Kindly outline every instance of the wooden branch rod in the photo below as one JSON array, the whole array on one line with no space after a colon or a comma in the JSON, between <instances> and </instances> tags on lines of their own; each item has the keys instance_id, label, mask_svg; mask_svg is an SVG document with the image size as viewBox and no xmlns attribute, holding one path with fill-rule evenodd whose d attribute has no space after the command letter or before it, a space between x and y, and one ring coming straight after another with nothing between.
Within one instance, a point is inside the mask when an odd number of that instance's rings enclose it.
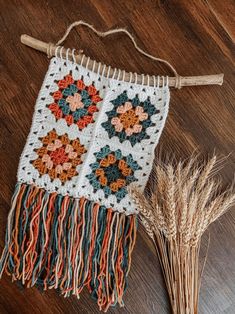
<instances>
[{"instance_id":1,"label":"wooden branch rod","mask_svg":"<svg viewBox=\"0 0 235 314\"><path fill-rule=\"evenodd\" d=\"M189 76L185 77L180 75L180 83L176 77L168 77L168 83L170 87L178 87L188 86L211 85L223 85L223 80L224 74L223 73L219 74L198 76ZM58 46L41 41L25 34L21 36L21 42L26 45L39 51L43 52L47 54L50 53L50 56L55 56L56 48ZM155 83L154 76L144 75L144 76L139 74L135 77L132 73L121 70L121 78L128 82L136 82L142 84L148 84L153 87ZM76 63L80 64L83 60L83 66L87 64L87 68L97 73L98 71L98 65L99 63L93 60L82 54L75 54ZM104 71L104 76L108 76L108 67L103 64L99 68L99 73L103 73L104 66L106 67ZM110 68L109 73L109 77L117 78L119 70L118 72L116 68L116 73L114 73L115 69ZM73 60L71 49L68 54L68 59ZM66 58L66 50L68 49L63 49L62 54L63 58ZM162 77L160 77L160 85L162 85L163 81Z\"/></svg>"}]
</instances>

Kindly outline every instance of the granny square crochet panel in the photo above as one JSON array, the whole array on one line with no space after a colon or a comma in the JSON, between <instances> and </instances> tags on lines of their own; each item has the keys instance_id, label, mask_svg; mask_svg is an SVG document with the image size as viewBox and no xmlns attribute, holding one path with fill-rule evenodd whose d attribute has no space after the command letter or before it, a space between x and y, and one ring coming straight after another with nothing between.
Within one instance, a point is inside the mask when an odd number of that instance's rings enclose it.
<instances>
[{"instance_id":1,"label":"granny square crochet panel","mask_svg":"<svg viewBox=\"0 0 235 314\"><path fill-rule=\"evenodd\" d=\"M144 190L151 170L154 157L154 151L162 131L167 116L170 95L168 86L160 87L152 87L105 77L70 61L54 57L51 62L37 100L31 129L19 163L16 188L12 201L12 208L9 214L5 246L0 263L0 276L5 269L12 276L13 280L20 280L29 286L36 284L44 288L57 288L66 296L73 294L78 296L85 285L88 289L102 310L106 310L110 305L123 304L122 297L126 287L126 277L129 271L132 251L136 235L136 209L129 197L127 187L133 184Z\"/></svg>"},{"instance_id":2,"label":"granny square crochet panel","mask_svg":"<svg viewBox=\"0 0 235 314\"><path fill-rule=\"evenodd\" d=\"M151 169L154 156L154 150L164 125L168 110L169 96L169 87L157 88L121 82L103 77L69 61L64 64L64 60L53 58L38 98L31 131L21 158L18 173L18 180L23 183L34 184L49 191L77 198L85 197L120 212L128 214L137 212L130 200L126 188L128 184L134 183L143 189L147 182Z\"/></svg>"}]
</instances>

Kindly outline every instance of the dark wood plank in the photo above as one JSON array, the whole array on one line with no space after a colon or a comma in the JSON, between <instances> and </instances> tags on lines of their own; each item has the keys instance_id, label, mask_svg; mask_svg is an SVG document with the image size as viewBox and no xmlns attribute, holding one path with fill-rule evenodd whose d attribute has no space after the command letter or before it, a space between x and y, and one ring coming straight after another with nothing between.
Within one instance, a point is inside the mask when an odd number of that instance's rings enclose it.
<instances>
[{"instance_id":1,"label":"dark wood plank","mask_svg":"<svg viewBox=\"0 0 235 314\"><path fill-rule=\"evenodd\" d=\"M48 60L45 55L21 45L19 40L21 33L27 33L42 40L56 42L70 22L81 18L101 29L120 26L127 27L137 39L139 45L151 53L166 59L172 63L181 75L198 75L225 72L225 81L223 86L185 88L181 90L172 90L169 116L159 146L165 152L174 153L177 158L184 158L196 150L200 151L204 157L214 152L222 156L229 156L220 174L225 186L233 180L235 158L234 151L235 117L234 102L235 96L234 73L234 4L233 0L223 1L162 1L126 1L90 0L72 1L52 0L46 1L20 0L6 1L0 0L1 8L0 21L1 25L0 40L0 81L1 87L0 110L0 161L1 169L0 184L1 188L0 195L0 247L3 248L6 221L11 197L15 184L18 161L29 131L36 98L48 65ZM231 314L235 312L235 211L231 210L209 229L203 240L201 258L202 262L205 253L208 231L210 235L210 243L209 254L203 276L200 303L200 313ZM111 309L109 313L129 313L142 314L169 313L169 306L158 261L150 241L140 226L137 243L133 257L133 263L129 278L129 288L124 298L126 309ZM80 301L74 298L64 299L54 291L40 292L35 288L23 290L5 276L0 283L0 312L13 314L36 313L99 313L98 308L87 292L83 293ZM141 73L171 75L165 66L152 62L136 52L128 39L122 35L101 39L86 29L80 28L72 33L66 43L68 47L82 48L91 57L116 67Z\"/></svg>"}]
</instances>

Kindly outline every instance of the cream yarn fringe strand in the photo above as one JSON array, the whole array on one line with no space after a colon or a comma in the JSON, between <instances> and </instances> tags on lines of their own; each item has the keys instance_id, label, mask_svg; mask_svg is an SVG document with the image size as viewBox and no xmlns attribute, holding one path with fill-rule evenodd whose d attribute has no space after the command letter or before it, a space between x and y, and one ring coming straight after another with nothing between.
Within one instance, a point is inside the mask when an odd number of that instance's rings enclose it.
<instances>
[{"instance_id":1,"label":"cream yarn fringe strand","mask_svg":"<svg viewBox=\"0 0 235 314\"><path fill-rule=\"evenodd\" d=\"M58 49L60 53L61 57L75 61L80 64L84 62L89 70L93 70L95 73L99 69L101 72L104 68L104 75L108 77L116 78L116 70L118 73L122 72L123 81L139 83L146 85L155 86L156 84L156 76L134 74L126 72L123 70L112 69L104 64L100 66L100 62L97 62L84 55L80 49L75 56L75 51L73 48L72 53L70 48L63 49L64 47L60 46L66 39L73 28L80 25L86 26L99 36L104 37L118 33L125 33L130 39L138 52L154 61L161 62L168 66L170 70L174 73L174 77L158 77L160 86L167 84L171 87L180 88L184 86L209 85L222 85L223 81L223 74L185 77L179 75L174 67L167 61L149 54L138 46L135 39L131 33L124 28L111 29L103 32L98 30L92 25L84 21L80 20L72 23L66 30L63 36L55 45L51 43L46 43L27 35L21 35L21 42L26 45L45 53L50 57L57 55ZM135 77L134 81L131 80ZM107 67L109 70L107 73Z\"/></svg>"}]
</instances>

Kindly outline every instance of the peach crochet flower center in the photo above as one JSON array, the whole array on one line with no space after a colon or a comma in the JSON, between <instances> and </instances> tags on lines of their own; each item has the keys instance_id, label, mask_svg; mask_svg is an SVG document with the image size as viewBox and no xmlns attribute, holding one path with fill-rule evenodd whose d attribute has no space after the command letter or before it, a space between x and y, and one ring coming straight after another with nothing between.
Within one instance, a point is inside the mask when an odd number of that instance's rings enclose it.
<instances>
[{"instance_id":1,"label":"peach crochet flower center","mask_svg":"<svg viewBox=\"0 0 235 314\"><path fill-rule=\"evenodd\" d=\"M74 112L75 111L79 108L83 108L84 106L83 102L81 101L82 99L81 95L79 93L75 93L72 97L71 95L66 98L66 100L69 104L70 110Z\"/></svg>"}]
</instances>

